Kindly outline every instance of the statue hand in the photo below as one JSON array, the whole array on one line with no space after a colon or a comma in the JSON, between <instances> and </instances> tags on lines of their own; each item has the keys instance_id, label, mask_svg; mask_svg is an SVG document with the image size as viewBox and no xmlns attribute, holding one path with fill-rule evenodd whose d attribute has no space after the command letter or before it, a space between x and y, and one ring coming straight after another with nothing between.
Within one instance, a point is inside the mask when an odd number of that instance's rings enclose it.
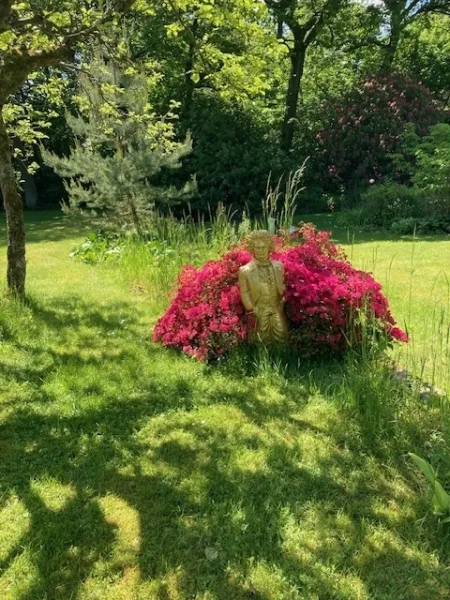
<instances>
[{"instance_id":1,"label":"statue hand","mask_svg":"<svg viewBox=\"0 0 450 600\"><path fill-rule=\"evenodd\" d=\"M259 310L257 305L254 305L249 313L252 314L257 318L258 318Z\"/></svg>"}]
</instances>

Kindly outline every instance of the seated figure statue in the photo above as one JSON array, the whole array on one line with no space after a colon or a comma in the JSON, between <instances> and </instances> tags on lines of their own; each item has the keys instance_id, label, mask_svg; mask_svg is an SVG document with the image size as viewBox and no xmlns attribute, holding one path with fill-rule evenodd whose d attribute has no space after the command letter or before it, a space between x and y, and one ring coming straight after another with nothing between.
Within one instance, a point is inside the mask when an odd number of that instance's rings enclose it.
<instances>
[{"instance_id":1,"label":"seated figure statue","mask_svg":"<svg viewBox=\"0 0 450 600\"><path fill-rule=\"evenodd\" d=\"M239 284L241 299L246 310L256 318L256 325L251 339L261 341L265 344L282 343L287 340L288 326L284 311L284 268L281 262L269 259L269 254L273 249L274 245L272 236L265 230L256 230L249 235L248 248L254 257L248 264L239 269Z\"/></svg>"}]
</instances>

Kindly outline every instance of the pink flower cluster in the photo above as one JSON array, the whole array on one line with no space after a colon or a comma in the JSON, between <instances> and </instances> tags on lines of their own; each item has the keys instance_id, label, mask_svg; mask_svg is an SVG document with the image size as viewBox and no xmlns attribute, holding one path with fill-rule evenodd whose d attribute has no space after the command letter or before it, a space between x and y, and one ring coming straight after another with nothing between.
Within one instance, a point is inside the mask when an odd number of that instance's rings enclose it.
<instances>
[{"instance_id":1,"label":"pink flower cluster","mask_svg":"<svg viewBox=\"0 0 450 600\"><path fill-rule=\"evenodd\" d=\"M285 268L285 307L290 326L290 342L305 356L344 351L349 339L358 336L358 317L364 311L374 316L379 331L384 331L390 339L407 342L407 335L396 326L389 309L388 302L381 292L381 286L369 274L352 267L341 250L331 243L329 232L318 232L312 224L306 224L299 229L297 240L289 238L288 242L277 239L273 258L282 262ZM238 268L251 260L251 254L242 248L234 248L218 260L209 262L199 269L187 265L181 272L175 296L167 311L158 322L154 330L153 340L179 349L187 354L204 360L220 356L232 348L246 341L250 330L255 325L251 317L247 316L240 299L238 280Z\"/></svg>"},{"instance_id":2,"label":"pink flower cluster","mask_svg":"<svg viewBox=\"0 0 450 600\"><path fill-rule=\"evenodd\" d=\"M247 338L249 325L240 298L238 279L239 268L251 259L250 253L241 249L233 249L218 260L209 262L199 269L189 266L184 267L179 277L176 294L168 310L158 322L154 330L153 339L166 345L178 348L189 355L202 359L221 355Z\"/></svg>"}]
</instances>

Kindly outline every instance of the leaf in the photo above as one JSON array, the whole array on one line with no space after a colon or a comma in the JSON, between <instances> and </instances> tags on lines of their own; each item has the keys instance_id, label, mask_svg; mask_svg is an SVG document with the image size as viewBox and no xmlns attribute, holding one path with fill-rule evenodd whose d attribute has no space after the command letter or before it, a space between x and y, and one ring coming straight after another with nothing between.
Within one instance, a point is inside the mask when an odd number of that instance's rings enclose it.
<instances>
[{"instance_id":1,"label":"leaf","mask_svg":"<svg viewBox=\"0 0 450 600\"><path fill-rule=\"evenodd\" d=\"M47 19L58 27L62 28L70 26L71 21L70 16L68 12L55 12L48 15Z\"/></svg>"},{"instance_id":2,"label":"leaf","mask_svg":"<svg viewBox=\"0 0 450 600\"><path fill-rule=\"evenodd\" d=\"M450 496L446 493L441 484L437 481L435 481L434 484L435 491L435 495L439 505L441 511L446 512L450 511Z\"/></svg>"},{"instance_id":3,"label":"leaf","mask_svg":"<svg viewBox=\"0 0 450 600\"><path fill-rule=\"evenodd\" d=\"M441 505L440 504L439 500L436 494L433 494L432 500L433 510L433 511L435 515L441 515L443 514Z\"/></svg>"},{"instance_id":4,"label":"leaf","mask_svg":"<svg viewBox=\"0 0 450 600\"><path fill-rule=\"evenodd\" d=\"M13 8L14 10L18 11L29 10L30 8L30 3L28 2L21 2L19 3L14 5Z\"/></svg>"},{"instance_id":5,"label":"leaf","mask_svg":"<svg viewBox=\"0 0 450 600\"><path fill-rule=\"evenodd\" d=\"M4 51L8 50L9 46L15 41L16 37L16 35L11 31L7 31L0 34L0 51Z\"/></svg>"},{"instance_id":6,"label":"leaf","mask_svg":"<svg viewBox=\"0 0 450 600\"><path fill-rule=\"evenodd\" d=\"M417 455L413 453L409 453L409 455L425 476L433 486L435 482L435 472L431 465L423 459Z\"/></svg>"},{"instance_id":7,"label":"leaf","mask_svg":"<svg viewBox=\"0 0 450 600\"><path fill-rule=\"evenodd\" d=\"M182 30L182 26L178 23L173 23L171 24L170 24L165 27L167 34L168 37L172 37L173 38L177 37Z\"/></svg>"}]
</instances>

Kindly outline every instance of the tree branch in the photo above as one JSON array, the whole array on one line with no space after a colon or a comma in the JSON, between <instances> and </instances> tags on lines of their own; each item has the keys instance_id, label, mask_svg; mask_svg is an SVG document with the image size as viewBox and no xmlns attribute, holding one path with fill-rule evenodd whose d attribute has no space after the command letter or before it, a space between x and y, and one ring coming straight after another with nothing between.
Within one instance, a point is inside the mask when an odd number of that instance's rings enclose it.
<instances>
[{"instance_id":1,"label":"tree branch","mask_svg":"<svg viewBox=\"0 0 450 600\"><path fill-rule=\"evenodd\" d=\"M435 4L435 5L429 4L431 5L420 7L415 14L411 16L411 20L422 14L428 14L432 13L437 14L441 14L446 16L450 16L450 4L444 5L439 5Z\"/></svg>"},{"instance_id":2,"label":"tree branch","mask_svg":"<svg viewBox=\"0 0 450 600\"><path fill-rule=\"evenodd\" d=\"M12 6L14 1L15 0L1 0L0 9L0 25L3 24L10 15Z\"/></svg>"},{"instance_id":3,"label":"tree branch","mask_svg":"<svg viewBox=\"0 0 450 600\"><path fill-rule=\"evenodd\" d=\"M371 38L345 47L345 52L350 53L359 49L372 46L376 46L382 49L386 49L390 44L386 44L375 38Z\"/></svg>"},{"instance_id":4,"label":"tree branch","mask_svg":"<svg viewBox=\"0 0 450 600\"><path fill-rule=\"evenodd\" d=\"M22 86L30 72L46 66L56 66L63 60L71 57L73 52L71 48L67 47L59 47L51 51L32 54L15 54L0 70L0 79L2 82L2 87L0 91L0 107L4 105L10 95L16 92Z\"/></svg>"},{"instance_id":5,"label":"tree branch","mask_svg":"<svg viewBox=\"0 0 450 600\"><path fill-rule=\"evenodd\" d=\"M81 39L97 31L99 27L107 22L117 13L124 13L131 8L135 1L136 0L116 0L116 2L107 8L103 16L99 18L89 27L65 35L64 38L68 42L74 38Z\"/></svg>"},{"instance_id":6,"label":"tree branch","mask_svg":"<svg viewBox=\"0 0 450 600\"><path fill-rule=\"evenodd\" d=\"M432 0L427 4L421 4L422 0L414 0L400 13L401 19L408 23L409 23L421 14L432 13L436 13L450 16L450 2L447 0ZM416 12L411 12L418 6L420 6Z\"/></svg>"},{"instance_id":7,"label":"tree branch","mask_svg":"<svg viewBox=\"0 0 450 600\"><path fill-rule=\"evenodd\" d=\"M310 19L308 23L308 29L305 35L304 40L305 45L310 45L318 35L320 29L324 19L324 14L322 13L317 18L317 15L314 19Z\"/></svg>"},{"instance_id":8,"label":"tree branch","mask_svg":"<svg viewBox=\"0 0 450 600\"><path fill-rule=\"evenodd\" d=\"M403 11L400 11L400 16L402 20L406 17L411 16L411 14L414 9L422 0L413 0L408 5L405 1L405 7Z\"/></svg>"},{"instance_id":9,"label":"tree branch","mask_svg":"<svg viewBox=\"0 0 450 600\"><path fill-rule=\"evenodd\" d=\"M0 19L0 32L9 31L9 30L17 32L20 34L25 33L30 27L37 26L44 30L56 31L60 30L52 22L45 18L41 11L32 11L35 13L30 16L22 18L18 18L16 12L7 19Z\"/></svg>"}]
</instances>

